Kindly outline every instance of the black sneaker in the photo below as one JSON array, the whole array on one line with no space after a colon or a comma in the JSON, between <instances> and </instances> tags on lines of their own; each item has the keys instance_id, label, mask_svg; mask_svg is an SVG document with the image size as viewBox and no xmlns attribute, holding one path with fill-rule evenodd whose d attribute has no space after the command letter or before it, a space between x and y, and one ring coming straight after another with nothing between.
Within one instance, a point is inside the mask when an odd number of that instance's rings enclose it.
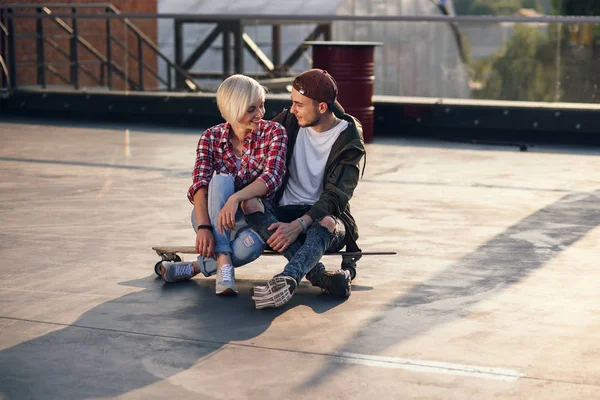
<instances>
[{"instance_id":1,"label":"black sneaker","mask_svg":"<svg viewBox=\"0 0 600 400\"><path fill-rule=\"evenodd\" d=\"M351 279L348 272L342 270L332 271L322 270L311 274L310 273L309 280L313 286L320 287L324 292L335 296L344 297L349 297L351 294Z\"/></svg>"}]
</instances>

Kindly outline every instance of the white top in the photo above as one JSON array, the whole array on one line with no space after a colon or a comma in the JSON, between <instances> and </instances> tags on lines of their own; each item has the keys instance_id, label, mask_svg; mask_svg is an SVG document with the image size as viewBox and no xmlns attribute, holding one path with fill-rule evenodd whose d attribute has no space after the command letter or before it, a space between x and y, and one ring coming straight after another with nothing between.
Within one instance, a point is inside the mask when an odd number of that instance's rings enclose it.
<instances>
[{"instance_id":1,"label":"white top","mask_svg":"<svg viewBox=\"0 0 600 400\"><path fill-rule=\"evenodd\" d=\"M279 205L313 205L319 198L323 189L323 181L326 163L331 149L341 132L347 128L348 122L342 119L336 126L329 130L324 132L317 132L309 127L299 129L298 135L289 168L290 175L288 183L285 189Z\"/></svg>"}]
</instances>

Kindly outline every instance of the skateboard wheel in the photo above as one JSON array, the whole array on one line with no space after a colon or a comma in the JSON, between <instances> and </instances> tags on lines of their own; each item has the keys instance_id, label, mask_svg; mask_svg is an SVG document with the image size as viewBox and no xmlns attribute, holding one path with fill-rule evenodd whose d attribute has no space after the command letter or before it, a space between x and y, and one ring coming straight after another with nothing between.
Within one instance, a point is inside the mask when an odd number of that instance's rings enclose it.
<instances>
[{"instance_id":1,"label":"skateboard wheel","mask_svg":"<svg viewBox=\"0 0 600 400\"><path fill-rule=\"evenodd\" d=\"M162 266L162 261L160 261L156 263L154 268L155 272L158 277L162 277L162 275L160 270L161 264Z\"/></svg>"},{"instance_id":2,"label":"skateboard wheel","mask_svg":"<svg viewBox=\"0 0 600 400\"><path fill-rule=\"evenodd\" d=\"M176 254L175 256L174 254L173 261L178 262L183 261L183 258L180 256Z\"/></svg>"},{"instance_id":3,"label":"skateboard wheel","mask_svg":"<svg viewBox=\"0 0 600 400\"><path fill-rule=\"evenodd\" d=\"M356 276L356 269L352 266L346 266L342 268L342 269L350 272L350 276L352 280L354 280Z\"/></svg>"}]
</instances>

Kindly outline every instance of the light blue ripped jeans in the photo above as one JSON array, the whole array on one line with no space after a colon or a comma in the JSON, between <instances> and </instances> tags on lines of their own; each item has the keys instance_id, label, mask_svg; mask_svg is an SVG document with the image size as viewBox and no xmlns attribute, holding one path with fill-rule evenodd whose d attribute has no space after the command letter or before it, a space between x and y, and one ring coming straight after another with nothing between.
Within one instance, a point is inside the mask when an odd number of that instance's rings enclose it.
<instances>
[{"instance_id":1,"label":"light blue ripped jeans","mask_svg":"<svg viewBox=\"0 0 600 400\"><path fill-rule=\"evenodd\" d=\"M215 174L210 181L208 191L208 211L215 241L214 253L230 253L234 267L238 267L249 263L255 260L261 255L265 248L265 243L255 231L246 223L242 212L239 208L236 214L236 224L233 230L229 232L224 229L221 235L218 230L218 215L224 205L230 196L235 192L233 175L225 174ZM194 211L192 211L191 220L193 228L197 233L198 227ZM200 256L197 261L201 263L204 257ZM210 271L211 275L217 271Z\"/></svg>"}]
</instances>

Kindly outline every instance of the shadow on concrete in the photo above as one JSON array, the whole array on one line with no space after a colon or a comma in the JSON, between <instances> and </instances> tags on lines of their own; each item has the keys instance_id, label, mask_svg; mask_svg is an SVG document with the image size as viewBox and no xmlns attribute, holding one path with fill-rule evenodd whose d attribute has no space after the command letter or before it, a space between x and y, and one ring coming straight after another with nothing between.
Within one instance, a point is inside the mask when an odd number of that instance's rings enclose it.
<instances>
[{"instance_id":1,"label":"shadow on concrete","mask_svg":"<svg viewBox=\"0 0 600 400\"><path fill-rule=\"evenodd\" d=\"M355 292L365 291L369 291L373 290L373 288L372 286L368 286L362 285L352 284L352 291Z\"/></svg>"},{"instance_id":2,"label":"shadow on concrete","mask_svg":"<svg viewBox=\"0 0 600 400\"><path fill-rule=\"evenodd\" d=\"M163 134L188 134L198 136L206 129L212 125L210 124L198 125L198 127L192 127L178 126L177 124L169 125L163 125L149 122L145 123L141 120L137 122L127 122L99 121L101 120L91 121L85 118L80 120L72 118L63 118L47 117L36 115L26 117L7 115L3 115L2 123L21 124L27 125L48 126L72 128L111 130L121 132L126 129L136 132Z\"/></svg>"},{"instance_id":3,"label":"shadow on concrete","mask_svg":"<svg viewBox=\"0 0 600 400\"><path fill-rule=\"evenodd\" d=\"M585 156L596 156L600 155L600 147L592 144L585 145L575 144L528 143L526 142L520 143L517 141L508 142L496 141L480 141L468 139L460 139L429 134L425 137L413 136L390 136L388 135L381 137L376 136L373 141L374 144L383 145L402 146L428 148L453 149L464 150L489 151L522 152L524 156L531 153L569 154ZM527 146L525 150L520 149L522 145Z\"/></svg>"},{"instance_id":4,"label":"shadow on concrete","mask_svg":"<svg viewBox=\"0 0 600 400\"><path fill-rule=\"evenodd\" d=\"M401 134L384 135L376 134L373 140L373 144L378 144L417 147L455 149L465 149L483 151L500 151L519 152L521 145L525 144L528 150L524 152L524 157L528 152L562 154L570 154L594 156L600 155L600 146L595 145L559 144L534 143L514 141L497 141L473 140L469 138L458 139L446 136L439 136L429 131L425 136L416 136ZM73 128L96 129L122 131L127 128L133 131L154 134L180 134L198 136L207 128L223 121L218 118L214 121L197 124L193 126L183 126L177 123L169 124L161 124L149 122L144 123L142 119L137 122L117 122L97 120L91 121L86 118L78 121L73 114L68 118L47 117L36 115L26 117L10 115L3 115L3 123L66 127Z\"/></svg>"},{"instance_id":5,"label":"shadow on concrete","mask_svg":"<svg viewBox=\"0 0 600 400\"><path fill-rule=\"evenodd\" d=\"M547 188L531 186L533 187L513 185L497 185L477 183L468 183L464 184L460 183L436 182L426 181L396 180L392 179L366 178L361 180L361 182L390 185L414 185L438 187L453 188L474 188L497 189L542 192L567 193L576 193L576 191L568 189Z\"/></svg>"},{"instance_id":6,"label":"shadow on concrete","mask_svg":"<svg viewBox=\"0 0 600 400\"><path fill-rule=\"evenodd\" d=\"M79 161L57 160L31 159L27 158L7 157L0 157L0 161L29 163L40 164L50 164L57 165L76 166L121 169L133 170L154 171L165 172L165 173L173 171L172 169L163 168L148 166L113 164L105 163L85 162Z\"/></svg>"},{"instance_id":7,"label":"shadow on concrete","mask_svg":"<svg viewBox=\"0 0 600 400\"><path fill-rule=\"evenodd\" d=\"M99 168L105 168L129 170L151 171L162 172L165 177L176 178L187 178L190 174L189 169L177 169L138 165L130 165L90 162L61 160L24 158L12 157L0 157L0 161L55 165L76 166ZM454 188L487 188L542 192L573 193L573 191L568 189L564 189L537 187L481 184L481 183L466 184L442 182L418 181L371 178L363 178L360 182L391 185L413 185L430 186Z\"/></svg>"},{"instance_id":8,"label":"shadow on concrete","mask_svg":"<svg viewBox=\"0 0 600 400\"><path fill-rule=\"evenodd\" d=\"M413 287L406 293L390 302L380 313L371 319L337 352L344 353L357 353L357 348L364 355L381 355L388 349L399 343L420 335L438 326L458 320L469 313L468 309L522 280L554 258L600 224L600 190L592 193L569 194L522 220L430 279ZM345 367L334 357L299 388L314 388Z\"/></svg>"},{"instance_id":9,"label":"shadow on concrete","mask_svg":"<svg viewBox=\"0 0 600 400\"><path fill-rule=\"evenodd\" d=\"M154 276L121 284L142 288L142 290L98 305L64 328L0 351L0 397L8 399L42 398L47 399L84 399L117 396L146 386L188 369L204 357L210 355L231 341L244 341L256 337L267 330L275 318L299 304L309 306L315 313L323 313L341 304L345 301L318 293L306 284L300 286L297 294L284 308L256 311L249 294L251 289L258 281L238 280L239 297L219 297L214 294L214 280L197 279L179 284L166 284Z\"/></svg>"}]
</instances>

